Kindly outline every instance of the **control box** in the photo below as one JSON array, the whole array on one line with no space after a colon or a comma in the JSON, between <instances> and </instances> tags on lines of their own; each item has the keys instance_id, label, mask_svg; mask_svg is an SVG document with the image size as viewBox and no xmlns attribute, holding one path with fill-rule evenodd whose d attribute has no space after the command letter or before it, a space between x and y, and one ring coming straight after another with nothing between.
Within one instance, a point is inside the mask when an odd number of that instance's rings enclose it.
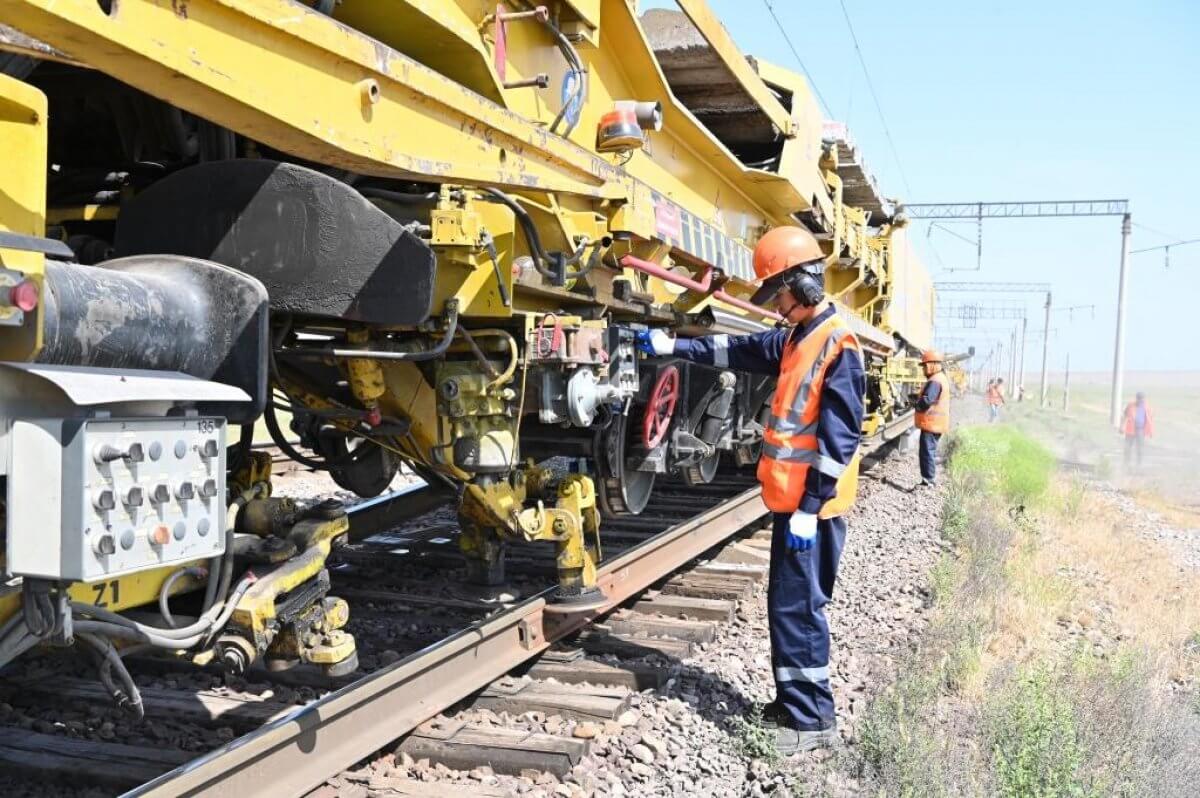
<instances>
[{"instance_id":1,"label":"control box","mask_svg":"<svg viewBox=\"0 0 1200 798\"><path fill-rule=\"evenodd\" d=\"M14 419L9 438L10 467L7 482L7 570L14 575L87 582L223 554L224 548L226 428L224 418L185 417Z\"/></svg>"}]
</instances>

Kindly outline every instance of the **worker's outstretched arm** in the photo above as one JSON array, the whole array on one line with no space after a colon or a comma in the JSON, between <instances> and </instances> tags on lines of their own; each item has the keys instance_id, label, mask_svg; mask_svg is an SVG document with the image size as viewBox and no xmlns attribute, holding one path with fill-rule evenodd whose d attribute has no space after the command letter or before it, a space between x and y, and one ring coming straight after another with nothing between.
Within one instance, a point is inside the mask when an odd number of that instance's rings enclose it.
<instances>
[{"instance_id":1,"label":"worker's outstretched arm","mask_svg":"<svg viewBox=\"0 0 1200 798\"><path fill-rule=\"evenodd\" d=\"M817 433L819 459L808 471L805 490L798 509L804 514L816 514L824 503L835 496L837 481L857 452L861 439L865 405L866 382L862 359L858 352L844 349L827 368L820 398Z\"/></svg>"},{"instance_id":2,"label":"worker's outstretched arm","mask_svg":"<svg viewBox=\"0 0 1200 798\"><path fill-rule=\"evenodd\" d=\"M734 336L724 334L687 339L677 339L660 330L638 332L638 345L643 351L662 356L671 356L705 365L732 369L770 376L778 375L784 349L792 330L788 328L779 328L748 335Z\"/></svg>"}]
</instances>

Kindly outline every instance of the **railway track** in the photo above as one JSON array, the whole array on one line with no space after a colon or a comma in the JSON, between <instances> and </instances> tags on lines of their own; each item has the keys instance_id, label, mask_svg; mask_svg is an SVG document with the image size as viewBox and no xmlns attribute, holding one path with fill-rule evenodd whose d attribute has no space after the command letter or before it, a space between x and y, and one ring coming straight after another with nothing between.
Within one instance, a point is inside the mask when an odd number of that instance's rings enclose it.
<instances>
[{"instance_id":1,"label":"railway track","mask_svg":"<svg viewBox=\"0 0 1200 798\"><path fill-rule=\"evenodd\" d=\"M189 663L134 659L129 666L143 693L150 732L117 721L103 689L68 669L50 679L43 670L24 683L18 672L7 676L0 711L0 762L40 780L52 777L67 788L101 782L112 792L150 796L213 795L301 795L497 680L585 629L739 533L752 534L765 514L753 476L740 473L705 486L663 485L642 515L604 524L605 558L598 578L607 600L599 609L562 614L546 601L554 583L553 552L535 547L513 548L508 559L510 582L502 591L479 592L446 575L462 565L454 540L454 510L444 495L417 486L351 508L353 544L344 547L331 569L335 592L352 602L351 629L358 641L362 667L346 681L336 682L314 671L254 672L231 682ZM705 604L693 594L640 602L644 611L680 615ZM864 445L874 452L903 432L911 422L903 418ZM29 723L31 715L16 708L33 704L44 716ZM53 668L60 658L34 662L33 668ZM610 653L621 653L620 637L608 642Z\"/></svg>"}]
</instances>

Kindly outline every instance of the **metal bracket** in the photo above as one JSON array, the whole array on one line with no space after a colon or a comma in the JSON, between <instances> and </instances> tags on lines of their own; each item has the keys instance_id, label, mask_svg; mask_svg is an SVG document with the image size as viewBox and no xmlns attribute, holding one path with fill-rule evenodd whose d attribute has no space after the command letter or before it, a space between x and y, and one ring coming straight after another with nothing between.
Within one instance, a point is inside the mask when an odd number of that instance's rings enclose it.
<instances>
[{"instance_id":1,"label":"metal bracket","mask_svg":"<svg viewBox=\"0 0 1200 798\"><path fill-rule=\"evenodd\" d=\"M542 628L539 615L535 624L534 619L522 619L518 624L518 633L521 646L527 650L534 650L541 647L545 641Z\"/></svg>"}]
</instances>

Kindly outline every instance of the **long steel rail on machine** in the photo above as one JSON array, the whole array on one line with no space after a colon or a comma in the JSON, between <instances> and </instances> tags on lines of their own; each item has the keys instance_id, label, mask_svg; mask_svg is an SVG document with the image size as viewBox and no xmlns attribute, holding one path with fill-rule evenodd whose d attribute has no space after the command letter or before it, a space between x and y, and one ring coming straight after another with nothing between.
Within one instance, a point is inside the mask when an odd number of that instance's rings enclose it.
<instances>
[{"instance_id":1,"label":"long steel rail on machine","mask_svg":"<svg viewBox=\"0 0 1200 798\"><path fill-rule=\"evenodd\" d=\"M416 728L420 724L565 638L767 514L756 486L695 517L670 528L599 566L598 582L607 599L602 606L578 614L547 613L547 596L551 589L484 620L233 741L125 794L131 796L301 795L335 774ZM390 496L352 508L351 517L375 529L386 526L396 499ZM871 454L913 426L911 413L892 421L863 444L864 454ZM399 499L410 500L431 489L418 486L400 491Z\"/></svg>"}]
</instances>

